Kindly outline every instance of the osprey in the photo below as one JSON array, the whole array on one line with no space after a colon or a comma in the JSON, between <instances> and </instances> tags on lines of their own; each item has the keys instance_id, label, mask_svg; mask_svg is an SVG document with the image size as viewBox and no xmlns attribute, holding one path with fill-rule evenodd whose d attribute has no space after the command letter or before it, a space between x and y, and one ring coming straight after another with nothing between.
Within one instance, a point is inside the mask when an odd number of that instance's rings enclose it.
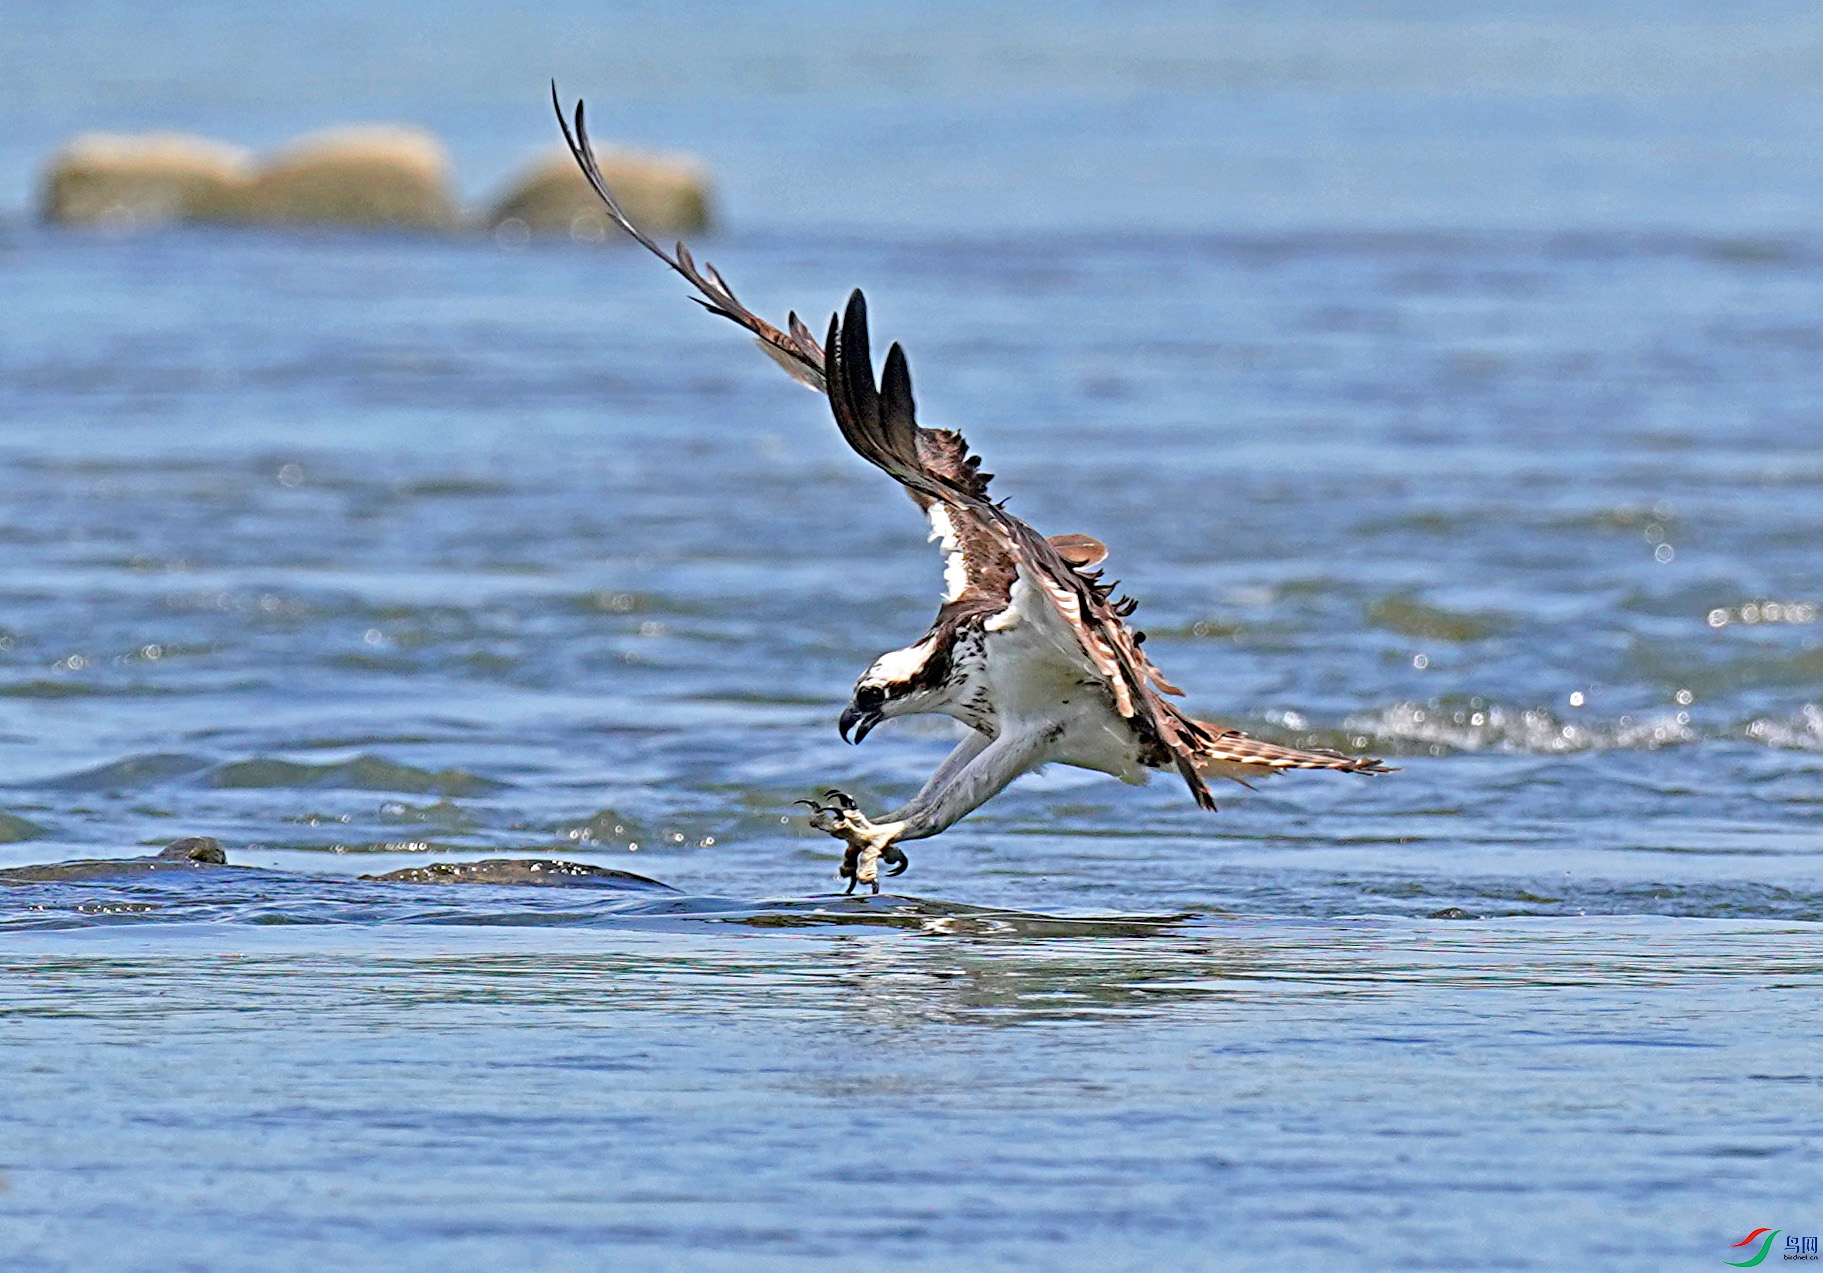
<instances>
[{"instance_id":1,"label":"osprey","mask_svg":"<svg viewBox=\"0 0 1823 1273\"><path fill-rule=\"evenodd\" d=\"M1100 541L1076 533L1045 538L988 496L989 479L960 433L918 425L906 355L894 343L876 382L863 294L855 290L820 344L794 312L781 330L746 309L711 264L697 265L682 242L669 255L626 216L599 171L578 101L572 130L553 87L553 103L567 143L586 180L617 224L695 288L699 304L749 330L761 349L798 382L827 395L837 426L855 452L896 480L925 514L944 555L946 588L936 620L919 642L881 656L861 676L839 721L840 735L858 745L882 720L923 713L948 714L970 732L907 804L875 821L839 790L809 802L811 824L847 845L840 876L877 892L881 861L897 876L908 864L900 843L937 835L1002 791L1014 778L1054 762L1100 771L1137 786L1155 770L1175 770L1201 808L1217 808L1204 778L1211 775L1241 781L1290 769L1322 769L1364 774L1392 772L1378 759L1280 746L1191 719L1164 696L1182 694L1142 652L1144 634L1123 622L1137 603L1116 597L1097 569L1108 553Z\"/></svg>"}]
</instances>

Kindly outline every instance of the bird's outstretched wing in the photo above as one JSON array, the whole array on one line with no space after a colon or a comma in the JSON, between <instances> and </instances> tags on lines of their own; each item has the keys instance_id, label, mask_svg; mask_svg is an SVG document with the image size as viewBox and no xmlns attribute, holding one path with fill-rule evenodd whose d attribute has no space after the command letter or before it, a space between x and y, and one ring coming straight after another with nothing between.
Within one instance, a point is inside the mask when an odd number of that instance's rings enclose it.
<instances>
[{"instance_id":1,"label":"bird's outstretched wing","mask_svg":"<svg viewBox=\"0 0 1823 1273\"><path fill-rule=\"evenodd\" d=\"M826 392L825 351L794 311L782 329L762 319L741 303L713 266L706 261L699 266L683 242L668 253L627 216L602 175L587 133L584 103L577 101L572 119L566 117L553 82L552 101L564 138L581 172L613 220L635 240L693 286L698 303L750 331L761 349L799 382L819 392ZM946 559L946 606L1003 608L1016 570L995 536L981 536L978 523L947 518L945 506L912 482L905 487L930 518L934 537L942 541ZM978 459L970 455L966 440L956 431L911 426L918 467L952 488L986 501L991 474L981 472ZM1100 561L1106 550L1086 535L1057 536L1062 554L1089 567Z\"/></svg>"},{"instance_id":2,"label":"bird's outstretched wing","mask_svg":"<svg viewBox=\"0 0 1823 1273\"><path fill-rule=\"evenodd\" d=\"M699 304L750 331L763 351L803 385L826 393L842 436L859 455L896 479L926 513L946 555L946 592L939 624L973 614L996 615L1010 607L1014 585L1022 576L1038 588L1073 634L1085 660L1106 685L1118 713L1132 722L1156 762L1176 767L1200 807L1216 807L1202 775L1206 771L1233 777L1294 767L1379 772L1380 762L1331 752L1297 751L1214 728L1188 717L1162 696L1181 694L1140 650L1146 635L1123 622L1137 603L1116 597L1094 568L1106 557L1106 548L1091 537L1071 534L1047 539L988 497L989 480L960 432L918 426L907 361L899 344L890 348L878 383L872 366L865 298L854 290L842 315L833 316L823 346L793 311L783 330L751 313L707 261L699 267L681 241L669 255L626 216L603 178L589 142L582 101L567 121L553 82L552 102L571 154L615 223L697 289Z\"/></svg>"},{"instance_id":3,"label":"bird's outstretched wing","mask_svg":"<svg viewBox=\"0 0 1823 1273\"><path fill-rule=\"evenodd\" d=\"M553 82L552 101L564 138L581 172L613 220L635 240L693 286L698 304L750 331L761 349L797 381L819 392L827 392L824 349L794 311L782 329L760 318L740 302L710 262L696 263L687 247L679 241L669 254L626 215L602 175L587 133L584 103L577 101L571 120L566 118ZM962 606L967 609L1004 609L1016 571L998 536L982 535L980 523L947 517L947 505L912 482L905 487L931 520L933 537L941 540L945 555L946 607ZM912 426L910 436L917 467L951 488L985 501L991 474L983 473L959 432ZM1106 552L1088 536L1060 536L1066 551L1093 565Z\"/></svg>"},{"instance_id":4,"label":"bird's outstretched wing","mask_svg":"<svg viewBox=\"0 0 1823 1273\"><path fill-rule=\"evenodd\" d=\"M565 115L553 80L552 103L567 144L581 172L614 221L634 239L692 285L700 295L695 299L707 309L739 324L753 334L761 349L797 381L819 392L824 390L824 355L808 328L792 312L783 331L746 309L707 260L699 268L682 242L675 243L675 255L669 254L628 218L603 178L587 134L583 101L576 102L572 124Z\"/></svg>"}]
</instances>

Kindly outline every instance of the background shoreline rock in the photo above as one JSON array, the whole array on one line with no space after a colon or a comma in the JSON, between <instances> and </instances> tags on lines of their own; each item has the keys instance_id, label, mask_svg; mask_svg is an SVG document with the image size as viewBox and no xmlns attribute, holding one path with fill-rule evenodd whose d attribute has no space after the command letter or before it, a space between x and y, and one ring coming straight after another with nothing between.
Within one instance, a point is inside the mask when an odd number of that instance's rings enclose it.
<instances>
[{"instance_id":1,"label":"background shoreline rock","mask_svg":"<svg viewBox=\"0 0 1823 1273\"><path fill-rule=\"evenodd\" d=\"M454 193L449 153L438 138L423 129L391 124L364 124L307 134L257 159L242 147L181 133L80 134L51 155L42 171L37 215L43 223L126 232L185 223L286 228L382 229L440 233L487 232L508 247L537 237L613 243L624 237L606 215L566 151L550 150L521 169L486 208L466 215ZM601 165L617 198L640 227L658 235L700 232L710 226L710 184L702 164L687 156L608 147L600 150Z\"/></svg>"},{"instance_id":2,"label":"background shoreline rock","mask_svg":"<svg viewBox=\"0 0 1823 1273\"><path fill-rule=\"evenodd\" d=\"M83 133L70 141L47 161L40 189L39 217L48 223L87 224L121 230L216 218L254 177L250 153L243 149L202 137L176 133L126 134Z\"/></svg>"},{"instance_id":3,"label":"background shoreline rock","mask_svg":"<svg viewBox=\"0 0 1823 1273\"><path fill-rule=\"evenodd\" d=\"M545 154L521 171L484 215L484 225L503 241L535 237L562 237L587 244L622 237L567 151L558 147ZM651 235L695 233L708 228L711 219L708 178L702 166L690 157L599 146L596 156L608 185L631 220Z\"/></svg>"},{"instance_id":4,"label":"background shoreline rock","mask_svg":"<svg viewBox=\"0 0 1823 1273\"><path fill-rule=\"evenodd\" d=\"M421 130L393 125L369 125L336 129L307 135L282 148L261 164L250 182L229 200L219 220L255 225L381 227L439 230L456 228L461 216L451 188L451 166L445 147L437 138Z\"/></svg>"}]
</instances>

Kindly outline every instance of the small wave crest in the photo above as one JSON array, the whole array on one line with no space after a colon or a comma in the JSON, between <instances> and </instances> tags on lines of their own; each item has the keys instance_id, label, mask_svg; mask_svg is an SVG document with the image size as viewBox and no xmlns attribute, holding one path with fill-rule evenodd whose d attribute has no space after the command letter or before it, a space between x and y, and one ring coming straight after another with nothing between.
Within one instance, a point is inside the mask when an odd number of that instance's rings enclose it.
<instances>
[{"instance_id":1,"label":"small wave crest","mask_svg":"<svg viewBox=\"0 0 1823 1273\"><path fill-rule=\"evenodd\" d=\"M211 772L208 785L220 788L323 788L438 795L446 797L472 796L503 789L506 784L453 768L433 772L367 753L346 761L324 764L314 764L264 757L222 765Z\"/></svg>"},{"instance_id":2,"label":"small wave crest","mask_svg":"<svg viewBox=\"0 0 1823 1273\"><path fill-rule=\"evenodd\" d=\"M1349 743L1403 752L1427 751L1431 753L1495 751L1556 754L1593 750L1651 750L1694 742L1700 737L1686 710L1638 717L1624 716L1613 722L1566 720L1544 708L1516 708L1495 704L1461 705L1403 702L1371 715L1348 718L1347 727L1361 742L1351 738Z\"/></svg>"},{"instance_id":3,"label":"small wave crest","mask_svg":"<svg viewBox=\"0 0 1823 1273\"><path fill-rule=\"evenodd\" d=\"M179 780L199 780L208 787L224 789L266 788L331 789L436 795L446 798L481 795L505 789L508 784L457 769L427 770L367 753L343 761L315 764L264 756L218 764L204 757L172 753L144 753L57 777L38 784L55 790L89 792L140 790Z\"/></svg>"},{"instance_id":4,"label":"small wave crest","mask_svg":"<svg viewBox=\"0 0 1823 1273\"><path fill-rule=\"evenodd\" d=\"M1497 751L1548 755L1587 751L1647 751L1708 741L1750 742L1777 749L1823 751L1823 706L1807 703L1789 717L1760 716L1750 720L1698 725L1687 709L1621 717L1616 720L1569 720L1545 708L1516 708L1493 703L1472 705L1402 702L1372 714L1349 717L1344 726L1349 733L1340 743L1354 750L1375 749L1402 754ZM1313 735L1308 742L1335 746L1337 739Z\"/></svg>"},{"instance_id":5,"label":"small wave crest","mask_svg":"<svg viewBox=\"0 0 1823 1273\"><path fill-rule=\"evenodd\" d=\"M1747 738L1774 748L1823 751L1823 707L1816 704L1805 704L1797 713L1787 719L1759 718L1748 723L1744 731Z\"/></svg>"}]
</instances>

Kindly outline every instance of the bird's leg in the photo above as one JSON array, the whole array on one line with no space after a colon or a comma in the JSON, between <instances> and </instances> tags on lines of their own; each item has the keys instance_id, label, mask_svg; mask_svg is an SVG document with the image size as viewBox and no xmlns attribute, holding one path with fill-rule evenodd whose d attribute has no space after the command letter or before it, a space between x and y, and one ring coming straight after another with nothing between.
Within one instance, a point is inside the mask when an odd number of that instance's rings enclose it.
<instances>
[{"instance_id":1,"label":"bird's leg","mask_svg":"<svg viewBox=\"0 0 1823 1273\"><path fill-rule=\"evenodd\" d=\"M992 738L974 732L960 743L924 788L903 807L885 816L904 827L896 841L916 840L939 834L1001 792L1015 778L1049 761L1062 732L1051 724L1019 729L1004 729Z\"/></svg>"},{"instance_id":2,"label":"bird's leg","mask_svg":"<svg viewBox=\"0 0 1823 1273\"><path fill-rule=\"evenodd\" d=\"M909 865L908 858L892 842L905 825L901 822L874 823L861 813L855 801L843 792L831 790L824 793L823 802L798 801L811 808L810 825L843 841L847 847L838 874L849 881L845 893L853 893L858 884L868 884L875 895L879 892L879 864L882 859L892 868L887 875L900 875Z\"/></svg>"},{"instance_id":3,"label":"bird's leg","mask_svg":"<svg viewBox=\"0 0 1823 1273\"><path fill-rule=\"evenodd\" d=\"M839 875L849 881L848 893L859 884L868 884L878 893L878 864L883 858L893 869L888 874L901 874L909 864L897 843L936 835L1004 789L1015 777L1044 763L1058 739L1058 731L1050 725L1024 731L1004 732L991 740L977 734L963 740L924 790L904 807L886 816L889 820L875 823L860 812L855 800L840 791L826 791L821 802L799 801L811 808L810 825L843 841L847 848Z\"/></svg>"}]
</instances>

